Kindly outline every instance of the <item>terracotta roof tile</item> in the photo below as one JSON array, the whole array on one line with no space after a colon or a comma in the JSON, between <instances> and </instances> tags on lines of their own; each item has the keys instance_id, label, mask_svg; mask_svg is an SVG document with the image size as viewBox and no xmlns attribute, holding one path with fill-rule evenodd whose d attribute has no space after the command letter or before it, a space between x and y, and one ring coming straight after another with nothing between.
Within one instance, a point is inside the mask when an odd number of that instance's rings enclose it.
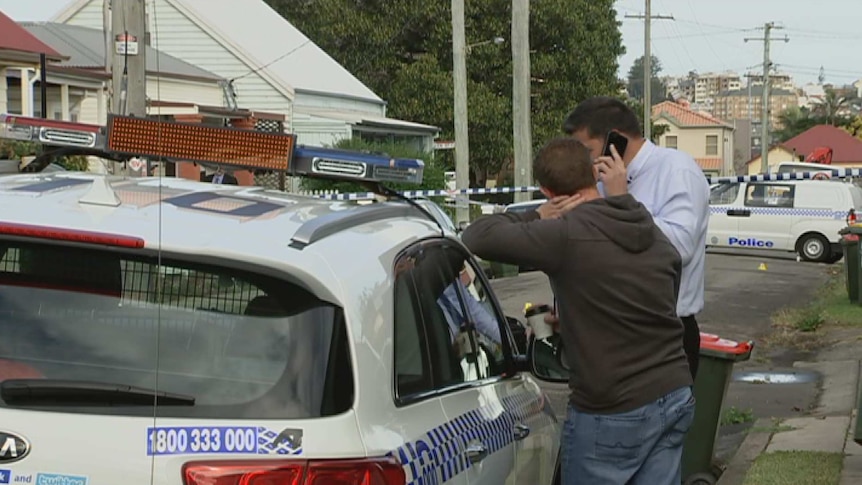
<instances>
[{"instance_id":1,"label":"terracotta roof tile","mask_svg":"<svg viewBox=\"0 0 862 485\"><path fill-rule=\"evenodd\" d=\"M652 114L653 120L664 115L670 118L681 126L685 127L689 126L706 127L714 126L731 127L728 124L704 113L697 112L672 101L665 101L652 107Z\"/></svg>"},{"instance_id":2,"label":"terracotta roof tile","mask_svg":"<svg viewBox=\"0 0 862 485\"><path fill-rule=\"evenodd\" d=\"M0 50L13 51L19 53L35 55L44 54L51 60L61 60L65 58L52 48L35 37L0 10Z\"/></svg>"},{"instance_id":3,"label":"terracotta roof tile","mask_svg":"<svg viewBox=\"0 0 862 485\"><path fill-rule=\"evenodd\" d=\"M704 170L721 170L723 163L722 158L695 158L696 163Z\"/></svg>"},{"instance_id":4,"label":"terracotta roof tile","mask_svg":"<svg viewBox=\"0 0 862 485\"><path fill-rule=\"evenodd\" d=\"M790 150L796 149L797 154L806 156L819 147L830 147L833 151L832 164L849 163L862 163L862 140L854 137L842 129L829 125L817 125L789 140L781 145Z\"/></svg>"}]
</instances>

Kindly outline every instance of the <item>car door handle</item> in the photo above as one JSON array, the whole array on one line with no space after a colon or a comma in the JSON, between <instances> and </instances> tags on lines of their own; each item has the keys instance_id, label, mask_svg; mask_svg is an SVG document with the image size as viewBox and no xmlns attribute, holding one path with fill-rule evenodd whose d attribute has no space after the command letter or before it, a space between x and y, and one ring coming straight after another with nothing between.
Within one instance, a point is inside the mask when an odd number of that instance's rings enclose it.
<instances>
[{"instance_id":1,"label":"car door handle","mask_svg":"<svg viewBox=\"0 0 862 485\"><path fill-rule=\"evenodd\" d=\"M530 433L530 428L523 424L519 423L515 425L513 431L515 440L522 440L526 438Z\"/></svg>"},{"instance_id":2,"label":"car door handle","mask_svg":"<svg viewBox=\"0 0 862 485\"><path fill-rule=\"evenodd\" d=\"M726 211L728 216L746 217L750 217L751 213L751 211L750 210L742 209L730 209Z\"/></svg>"},{"instance_id":3,"label":"car door handle","mask_svg":"<svg viewBox=\"0 0 862 485\"><path fill-rule=\"evenodd\" d=\"M485 458L488 454L487 448L483 444L479 443L473 443L466 447L465 453L469 461L474 464L479 462Z\"/></svg>"}]
</instances>

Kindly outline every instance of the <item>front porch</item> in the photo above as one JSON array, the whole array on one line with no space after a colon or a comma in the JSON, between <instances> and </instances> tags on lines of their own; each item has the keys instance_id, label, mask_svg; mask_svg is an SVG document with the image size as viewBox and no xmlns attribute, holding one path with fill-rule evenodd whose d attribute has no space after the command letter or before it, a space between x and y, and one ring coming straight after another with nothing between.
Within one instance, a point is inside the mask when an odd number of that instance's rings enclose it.
<instances>
[{"instance_id":1,"label":"front porch","mask_svg":"<svg viewBox=\"0 0 862 485\"><path fill-rule=\"evenodd\" d=\"M75 73L71 72L56 73L49 70L47 74L46 92L47 112L42 114L42 97L41 74L39 67L5 67L5 82L1 83L5 89L5 96L0 96L5 105L0 112L67 121L93 122L93 120L105 119L107 114L106 93L108 79L106 75L94 72Z\"/></svg>"}]
</instances>

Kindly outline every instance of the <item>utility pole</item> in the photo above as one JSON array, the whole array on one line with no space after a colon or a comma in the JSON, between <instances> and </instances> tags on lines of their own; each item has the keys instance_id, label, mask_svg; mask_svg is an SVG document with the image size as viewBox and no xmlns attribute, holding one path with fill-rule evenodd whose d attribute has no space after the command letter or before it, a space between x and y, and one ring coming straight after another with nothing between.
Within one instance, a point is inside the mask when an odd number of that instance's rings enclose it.
<instances>
[{"instance_id":1,"label":"utility pole","mask_svg":"<svg viewBox=\"0 0 862 485\"><path fill-rule=\"evenodd\" d=\"M467 91L466 50L464 0L451 0L452 19L454 107L455 153L456 175L456 190L469 189L469 153ZM456 199L456 224L463 222L469 222L469 211L468 196L458 195Z\"/></svg>"},{"instance_id":2,"label":"utility pole","mask_svg":"<svg viewBox=\"0 0 862 485\"><path fill-rule=\"evenodd\" d=\"M113 51L111 66L113 87L111 103L111 113L146 117L146 43L145 0L111 0L111 44Z\"/></svg>"},{"instance_id":3,"label":"utility pole","mask_svg":"<svg viewBox=\"0 0 862 485\"><path fill-rule=\"evenodd\" d=\"M645 15L626 15L625 18L632 18L643 19L645 23L644 36L644 60L643 58L644 96L643 119L644 137L647 141L651 139L651 82L652 78L651 67L651 19L668 20L674 20L673 16L659 15L652 16L651 11L651 0L645 0Z\"/></svg>"},{"instance_id":4,"label":"utility pole","mask_svg":"<svg viewBox=\"0 0 862 485\"><path fill-rule=\"evenodd\" d=\"M770 35L773 29L780 29L783 27L775 26L774 22L769 22L764 25L764 38L744 38L745 43L751 40L763 41L764 45L763 74L762 104L761 119L761 172L765 174L768 173L768 155L770 147L769 132L770 118L769 120L770 108L770 73L772 66L770 58L770 44L772 40L783 40L788 43L790 39L786 36L782 39L772 39Z\"/></svg>"},{"instance_id":5,"label":"utility pole","mask_svg":"<svg viewBox=\"0 0 862 485\"><path fill-rule=\"evenodd\" d=\"M532 170L531 105L531 80L529 31L530 11L529 0L512 0L512 33L513 85L513 112L514 174L515 186L520 187L532 186L533 182ZM514 202L521 202L531 200L533 195L528 192L514 194Z\"/></svg>"}]
</instances>

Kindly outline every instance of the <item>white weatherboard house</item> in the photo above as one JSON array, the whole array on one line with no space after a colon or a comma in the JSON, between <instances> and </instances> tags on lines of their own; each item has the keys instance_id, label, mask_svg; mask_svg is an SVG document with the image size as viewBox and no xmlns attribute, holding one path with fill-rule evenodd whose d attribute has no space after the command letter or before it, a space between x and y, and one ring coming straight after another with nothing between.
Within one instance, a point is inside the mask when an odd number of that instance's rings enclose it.
<instances>
[{"instance_id":1,"label":"white weatherboard house","mask_svg":"<svg viewBox=\"0 0 862 485\"><path fill-rule=\"evenodd\" d=\"M378 96L262 0L149 0L147 4L147 25L155 48L232 81L236 95L236 103L244 108L285 114L290 131L296 132L299 144L328 145L344 138L355 137L407 141L429 151L440 128L386 117L386 102ZM102 29L106 0L74 0L52 20L58 22Z\"/></svg>"}]
</instances>

